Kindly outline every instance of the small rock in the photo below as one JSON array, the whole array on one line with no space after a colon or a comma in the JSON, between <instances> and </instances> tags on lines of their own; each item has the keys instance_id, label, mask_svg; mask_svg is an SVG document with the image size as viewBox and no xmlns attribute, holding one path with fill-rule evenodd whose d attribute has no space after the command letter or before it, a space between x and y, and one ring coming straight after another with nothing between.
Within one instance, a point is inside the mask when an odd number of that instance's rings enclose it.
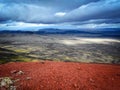
<instances>
[{"instance_id":1,"label":"small rock","mask_svg":"<svg viewBox=\"0 0 120 90\"><path fill-rule=\"evenodd\" d=\"M16 80L13 81L16 82L20 81L20 79L16 79Z\"/></svg>"},{"instance_id":2,"label":"small rock","mask_svg":"<svg viewBox=\"0 0 120 90\"><path fill-rule=\"evenodd\" d=\"M79 66L77 69L78 70L82 70Z\"/></svg>"},{"instance_id":3,"label":"small rock","mask_svg":"<svg viewBox=\"0 0 120 90\"><path fill-rule=\"evenodd\" d=\"M88 80L93 83L95 81L91 78Z\"/></svg>"},{"instance_id":4,"label":"small rock","mask_svg":"<svg viewBox=\"0 0 120 90\"><path fill-rule=\"evenodd\" d=\"M26 77L27 80L30 80L32 78L30 77Z\"/></svg>"},{"instance_id":5,"label":"small rock","mask_svg":"<svg viewBox=\"0 0 120 90\"><path fill-rule=\"evenodd\" d=\"M16 86L10 86L10 89L8 90L16 90Z\"/></svg>"},{"instance_id":6,"label":"small rock","mask_svg":"<svg viewBox=\"0 0 120 90\"><path fill-rule=\"evenodd\" d=\"M11 74L19 72L16 70L14 70L10 72L13 73Z\"/></svg>"},{"instance_id":7,"label":"small rock","mask_svg":"<svg viewBox=\"0 0 120 90\"><path fill-rule=\"evenodd\" d=\"M8 87L13 84L13 82L9 77L6 77L2 78L2 79L0 83L0 86L3 87Z\"/></svg>"},{"instance_id":8,"label":"small rock","mask_svg":"<svg viewBox=\"0 0 120 90\"><path fill-rule=\"evenodd\" d=\"M18 75L21 75L25 73L22 71L17 72Z\"/></svg>"},{"instance_id":9,"label":"small rock","mask_svg":"<svg viewBox=\"0 0 120 90\"><path fill-rule=\"evenodd\" d=\"M77 84L73 84L73 85L76 89L77 85Z\"/></svg>"}]
</instances>

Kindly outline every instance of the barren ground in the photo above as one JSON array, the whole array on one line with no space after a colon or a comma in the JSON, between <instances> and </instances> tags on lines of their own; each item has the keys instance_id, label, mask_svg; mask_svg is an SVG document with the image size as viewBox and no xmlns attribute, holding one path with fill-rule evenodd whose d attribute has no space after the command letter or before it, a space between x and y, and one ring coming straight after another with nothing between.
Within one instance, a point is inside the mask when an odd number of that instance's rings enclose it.
<instances>
[{"instance_id":1,"label":"barren ground","mask_svg":"<svg viewBox=\"0 0 120 90\"><path fill-rule=\"evenodd\" d=\"M119 90L120 88L120 67L119 65L107 64L89 64L81 63L63 62L53 62L48 61L44 62L32 62L24 63L26 62L18 63L9 63L0 65L0 77L10 77L14 80L18 80L12 85L18 90ZM22 71L24 73L22 74L17 74L18 71ZM3 86L1 89L2 90L6 90Z\"/></svg>"}]
</instances>

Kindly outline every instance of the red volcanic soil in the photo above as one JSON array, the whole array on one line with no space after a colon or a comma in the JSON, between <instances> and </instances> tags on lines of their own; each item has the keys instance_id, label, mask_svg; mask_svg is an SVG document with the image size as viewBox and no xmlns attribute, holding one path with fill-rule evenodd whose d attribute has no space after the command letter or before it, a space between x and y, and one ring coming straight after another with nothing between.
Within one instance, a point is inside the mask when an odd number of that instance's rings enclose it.
<instances>
[{"instance_id":1,"label":"red volcanic soil","mask_svg":"<svg viewBox=\"0 0 120 90\"><path fill-rule=\"evenodd\" d=\"M45 62L32 62L24 63L26 62L9 63L0 65L0 77L11 77L15 80L16 79L20 79L16 82L15 82L15 86L17 86L17 90L120 90L120 65L104 64L88 64L82 63L64 62L53 62L47 61ZM22 71L25 73L21 74L17 74L17 71Z\"/></svg>"}]
</instances>

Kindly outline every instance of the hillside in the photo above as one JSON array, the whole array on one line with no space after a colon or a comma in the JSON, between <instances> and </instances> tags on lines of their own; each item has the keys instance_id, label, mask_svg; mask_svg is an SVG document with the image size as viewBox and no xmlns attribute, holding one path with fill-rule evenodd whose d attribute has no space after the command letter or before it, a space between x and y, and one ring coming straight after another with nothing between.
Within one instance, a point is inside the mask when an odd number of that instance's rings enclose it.
<instances>
[{"instance_id":1,"label":"hillside","mask_svg":"<svg viewBox=\"0 0 120 90\"><path fill-rule=\"evenodd\" d=\"M107 64L91 64L67 62L53 62L48 61L44 62L35 62L23 63L25 62L19 63L9 63L1 65L0 66L0 77L3 81L4 80L6 76L8 80L14 83L7 85L10 87L3 86L2 88L1 86L1 90L5 90L5 87L7 88L11 87L12 89L13 90L17 89L18 90L119 90L120 88L120 67L119 65ZM8 79L9 76L10 79Z\"/></svg>"}]
</instances>

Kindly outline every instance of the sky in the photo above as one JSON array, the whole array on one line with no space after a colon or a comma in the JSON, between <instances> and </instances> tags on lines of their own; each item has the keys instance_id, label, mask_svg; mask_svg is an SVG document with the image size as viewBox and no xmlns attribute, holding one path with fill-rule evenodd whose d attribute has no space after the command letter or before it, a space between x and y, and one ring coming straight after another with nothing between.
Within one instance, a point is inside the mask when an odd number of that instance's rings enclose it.
<instances>
[{"instance_id":1,"label":"sky","mask_svg":"<svg viewBox=\"0 0 120 90\"><path fill-rule=\"evenodd\" d=\"M44 28L50 28L69 29L90 28L120 28L120 0L0 0L0 30L36 30Z\"/></svg>"}]
</instances>

